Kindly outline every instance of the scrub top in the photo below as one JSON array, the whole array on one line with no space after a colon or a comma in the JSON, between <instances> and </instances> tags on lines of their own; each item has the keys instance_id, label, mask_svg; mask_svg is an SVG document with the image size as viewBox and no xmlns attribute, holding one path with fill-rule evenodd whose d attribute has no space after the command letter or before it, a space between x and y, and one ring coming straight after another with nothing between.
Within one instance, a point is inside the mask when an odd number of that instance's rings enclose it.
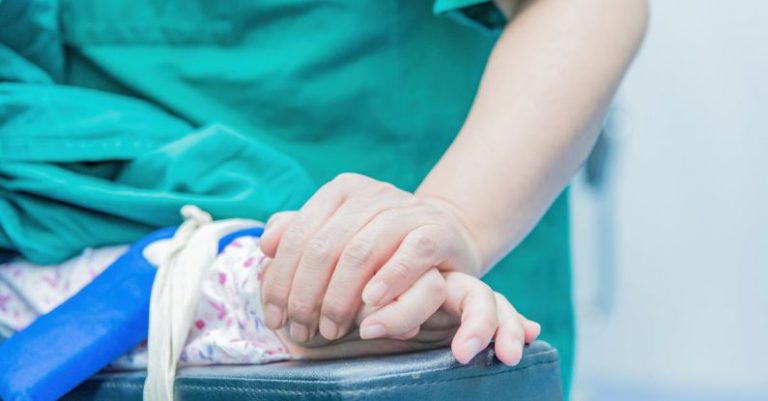
<instances>
[{"instance_id":1,"label":"scrub top","mask_svg":"<svg viewBox=\"0 0 768 401\"><path fill-rule=\"evenodd\" d=\"M268 0L252 1L230 0L60 0L60 18L67 54L66 72L63 83L125 94L147 100L197 126L218 121L268 144L299 161L319 185L342 172L355 172L394 184L412 192L456 136L466 116L497 33L505 20L490 2L475 0ZM542 338L559 349L567 391L573 359L574 322L571 301L567 193L560 196L526 240L484 278L522 312L543 325Z\"/></svg>"}]
</instances>

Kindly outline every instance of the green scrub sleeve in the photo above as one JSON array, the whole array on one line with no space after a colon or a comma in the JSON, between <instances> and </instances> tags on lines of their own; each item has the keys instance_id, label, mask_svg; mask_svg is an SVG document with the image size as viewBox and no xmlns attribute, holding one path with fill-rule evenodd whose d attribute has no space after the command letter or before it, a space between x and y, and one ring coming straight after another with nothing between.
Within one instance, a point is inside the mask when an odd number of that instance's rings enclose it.
<instances>
[{"instance_id":1,"label":"green scrub sleeve","mask_svg":"<svg viewBox=\"0 0 768 401\"><path fill-rule=\"evenodd\" d=\"M500 9L490 0L436 0L434 4L433 11L437 16L446 16L462 24L482 31L489 34L494 35L499 34L507 22L506 18Z\"/></svg>"}]
</instances>

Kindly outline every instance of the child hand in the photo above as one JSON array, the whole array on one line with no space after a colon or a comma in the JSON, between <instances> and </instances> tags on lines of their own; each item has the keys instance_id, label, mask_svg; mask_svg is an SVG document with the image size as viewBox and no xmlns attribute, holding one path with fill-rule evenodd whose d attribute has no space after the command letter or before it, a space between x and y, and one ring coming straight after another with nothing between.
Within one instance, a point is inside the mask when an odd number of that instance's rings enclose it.
<instances>
[{"instance_id":1,"label":"child hand","mask_svg":"<svg viewBox=\"0 0 768 401\"><path fill-rule=\"evenodd\" d=\"M435 269L431 269L398 299L366 316L360 324L360 337L366 339L386 336L403 339L415 338L419 333L420 327L410 328L414 323L415 310L423 309L418 300L426 298L425 285L420 285L421 280L427 281L427 276L433 274L441 275L444 281L445 289L434 295L446 294L441 309L461 322L451 342L452 353L460 363L467 363L478 353L487 347L491 340L495 340L494 348L499 359L507 365L517 365L522 355L523 345L534 341L540 333L541 328L538 323L528 320L514 308L504 296L495 292L486 284L474 277L459 272L446 272L440 273ZM381 326L375 332L382 335L369 336L371 326Z\"/></svg>"},{"instance_id":2,"label":"child hand","mask_svg":"<svg viewBox=\"0 0 768 401\"><path fill-rule=\"evenodd\" d=\"M410 287L432 267L437 267L442 271L461 271L478 276L482 271L480 250L457 210L440 199L418 197L389 184L356 174L341 174L318 190L299 211L278 213L270 218L261 241L261 248L267 257L272 258L264 274L265 283L263 296L266 326L275 330L287 325L291 336L298 341L307 341L319 333L327 339L339 339L349 331L364 300L367 305L380 306L388 304ZM429 303L421 312L422 321L432 314L442 301Z\"/></svg>"},{"instance_id":3,"label":"child hand","mask_svg":"<svg viewBox=\"0 0 768 401\"><path fill-rule=\"evenodd\" d=\"M294 341L286 330L278 331L278 335L291 353L313 359L323 359L399 353L437 348L450 344L455 358L461 363L468 363L474 356L487 347L491 340L495 340L494 348L497 356L503 363L512 366L520 362L523 344L533 342L540 334L540 326L518 313L506 299L478 279L462 273L440 273L435 269L430 269L422 280L409 289L397 300L386 306L379 308L365 307L357 317L361 330L353 331L341 338L331 341L318 337L308 342L299 343ZM422 324L415 329L409 329L409 324L403 324L403 314L411 314L414 304L418 307L419 294L427 285L434 286L435 276L441 280L446 295L440 309L435 312ZM380 325L386 330L384 335L376 337L367 336L365 326Z\"/></svg>"}]
</instances>

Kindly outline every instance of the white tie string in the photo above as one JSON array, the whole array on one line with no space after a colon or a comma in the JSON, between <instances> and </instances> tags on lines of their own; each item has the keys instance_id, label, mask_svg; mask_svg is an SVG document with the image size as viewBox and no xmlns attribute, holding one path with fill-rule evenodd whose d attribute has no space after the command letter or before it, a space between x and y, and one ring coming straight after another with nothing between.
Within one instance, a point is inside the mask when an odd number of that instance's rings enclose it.
<instances>
[{"instance_id":1,"label":"white tie string","mask_svg":"<svg viewBox=\"0 0 768 401\"><path fill-rule=\"evenodd\" d=\"M148 356L147 375L144 386L144 401L173 401L174 382L177 365L195 315L201 283L207 276L208 270L218 253L218 242L221 237L238 230L261 225L259 221L244 219L230 219L213 222L211 215L194 206L188 205L180 210L184 220L172 238L155 242L144 249L144 257L158 268L151 292L148 344Z\"/></svg>"}]
</instances>

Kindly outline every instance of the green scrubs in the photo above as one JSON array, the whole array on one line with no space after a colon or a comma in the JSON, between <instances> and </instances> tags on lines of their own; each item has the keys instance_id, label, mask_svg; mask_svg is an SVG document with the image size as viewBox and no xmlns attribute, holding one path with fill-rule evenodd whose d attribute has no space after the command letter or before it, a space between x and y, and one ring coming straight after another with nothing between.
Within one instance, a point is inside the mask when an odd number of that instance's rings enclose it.
<instances>
[{"instance_id":1,"label":"green scrubs","mask_svg":"<svg viewBox=\"0 0 768 401\"><path fill-rule=\"evenodd\" d=\"M61 0L60 19L68 57L64 83L121 93L147 100L197 126L220 121L298 160L319 184L342 172L356 172L394 184L406 190L414 190L454 138L467 114L495 36L474 28L497 29L503 20L490 3L476 0L377 0L297 1L173 0L159 2L147 0ZM542 337L560 350L566 387L572 366L574 325L571 301L567 200L563 194L527 239L484 279L505 295L527 316L542 323Z\"/></svg>"}]
</instances>

